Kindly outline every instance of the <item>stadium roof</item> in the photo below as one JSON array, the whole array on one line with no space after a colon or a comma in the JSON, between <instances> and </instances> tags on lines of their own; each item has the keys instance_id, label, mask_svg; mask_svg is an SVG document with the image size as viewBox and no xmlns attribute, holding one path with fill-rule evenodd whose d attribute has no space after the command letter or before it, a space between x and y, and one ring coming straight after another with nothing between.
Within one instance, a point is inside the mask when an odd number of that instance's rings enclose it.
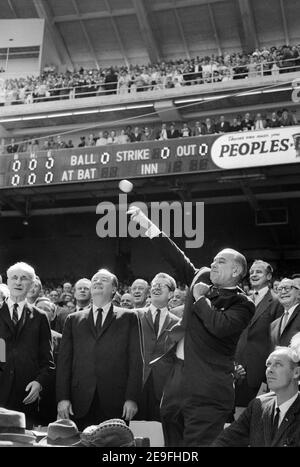
<instances>
[{"instance_id":1,"label":"stadium roof","mask_svg":"<svg viewBox=\"0 0 300 467\"><path fill-rule=\"evenodd\" d=\"M296 43L300 42L299 20L300 16L300 1L294 0L138 0L0 0L0 19L27 18L45 18L47 26L56 45L63 53L68 66L77 66L94 67L125 64L140 64L180 58L187 58L244 50L252 50L258 47Z\"/></svg>"}]
</instances>

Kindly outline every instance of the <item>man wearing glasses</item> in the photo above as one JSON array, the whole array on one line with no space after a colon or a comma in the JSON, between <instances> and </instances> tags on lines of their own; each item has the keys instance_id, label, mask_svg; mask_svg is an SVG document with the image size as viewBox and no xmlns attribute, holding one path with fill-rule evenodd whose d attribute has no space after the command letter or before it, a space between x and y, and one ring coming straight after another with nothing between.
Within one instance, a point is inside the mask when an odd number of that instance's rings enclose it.
<instances>
[{"instance_id":1,"label":"man wearing glasses","mask_svg":"<svg viewBox=\"0 0 300 467\"><path fill-rule=\"evenodd\" d=\"M288 278L283 278L280 283L277 290L279 300L284 308L284 312L282 316L271 323L271 338L273 347L278 346L288 346L291 339L296 333L300 331L300 315L299 292L300 289L295 280Z\"/></svg>"},{"instance_id":2,"label":"man wearing glasses","mask_svg":"<svg viewBox=\"0 0 300 467\"><path fill-rule=\"evenodd\" d=\"M157 363L150 365L151 361L166 353L171 345L168 336L168 331L179 321L178 317L169 312L168 307L168 302L173 296L174 291L176 287L176 282L172 277L165 273L158 273L153 279L150 287L151 305L147 308L137 310L141 325L144 366L143 371L143 388L142 395L138 417L141 420L156 421L161 421L160 412L160 403L162 396L164 387L174 362L173 354L158 361Z\"/></svg>"}]
</instances>

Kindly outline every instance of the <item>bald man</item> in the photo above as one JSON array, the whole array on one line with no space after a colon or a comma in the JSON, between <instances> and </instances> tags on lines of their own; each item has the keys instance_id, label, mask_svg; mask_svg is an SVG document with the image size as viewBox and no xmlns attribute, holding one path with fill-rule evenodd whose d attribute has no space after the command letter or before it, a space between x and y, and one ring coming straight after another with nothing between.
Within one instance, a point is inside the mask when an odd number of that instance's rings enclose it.
<instances>
[{"instance_id":1,"label":"bald man","mask_svg":"<svg viewBox=\"0 0 300 467\"><path fill-rule=\"evenodd\" d=\"M190 286L186 299L183 320L183 325L185 329L184 346L184 385L183 389L184 399L183 415L184 419L184 429L183 446L209 446L223 428L234 407L234 386L233 378L235 349L241 333L245 329L254 313L255 307L253 303L238 286L239 282L244 278L247 272L247 265L245 257L239 252L228 247L218 253L211 264L210 279L215 288L198 281L201 271L196 268L178 247L149 220L138 207L132 206L129 211L132 220L146 229L146 234L158 248L161 254L174 268L180 281Z\"/></svg>"}]
</instances>

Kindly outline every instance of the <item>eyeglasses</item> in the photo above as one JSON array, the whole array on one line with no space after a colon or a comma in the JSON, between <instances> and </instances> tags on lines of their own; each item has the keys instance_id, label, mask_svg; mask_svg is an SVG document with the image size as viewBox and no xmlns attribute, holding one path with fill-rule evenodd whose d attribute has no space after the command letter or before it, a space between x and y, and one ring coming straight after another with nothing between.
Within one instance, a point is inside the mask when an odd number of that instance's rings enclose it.
<instances>
[{"instance_id":1,"label":"eyeglasses","mask_svg":"<svg viewBox=\"0 0 300 467\"><path fill-rule=\"evenodd\" d=\"M151 289L155 288L159 288L161 289L166 288L170 289L170 288L167 284L159 283L154 283L152 284L151 285Z\"/></svg>"},{"instance_id":2,"label":"eyeglasses","mask_svg":"<svg viewBox=\"0 0 300 467\"><path fill-rule=\"evenodd\" d=\"M292 288L297 289L295 290L300 290L297 287L293 286L282 286L277 288L277 292L280 293L283 291L290 292Z\"/></svg>"}]
</instances>

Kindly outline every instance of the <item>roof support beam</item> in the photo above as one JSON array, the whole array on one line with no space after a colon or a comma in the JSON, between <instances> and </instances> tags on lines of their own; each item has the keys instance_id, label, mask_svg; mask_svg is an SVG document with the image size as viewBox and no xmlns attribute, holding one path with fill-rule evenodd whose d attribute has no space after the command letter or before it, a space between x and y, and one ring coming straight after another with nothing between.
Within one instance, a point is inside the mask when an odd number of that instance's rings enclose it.
<instances>
[{"instance_id":1,"label":"roof support beam","mask_svg":"<svg viewBox=\"0 0 300 467\"><path fill-rule=\"evenodd\" d=\"M241 40L243 49L247 52L248 51L252 51L259 47L259 45L255 27L254 17L252 8L249 0L238 0L239 7L241 15L242 23Z\"/></svg>"},{"instance_id":2,"label":"roof support beam","mask_svg":"<svg viewBox=\"0 0 300 467\"><path fill-rule=\"evenodd\" d=\"M39 18L45 19L45 24L50 34L49 35L52 40L54 49L56 50L57 56L59 58L61 65L65 65L74 69L74 65L72 61L63 39L57 27L53 22L53 18L50 12L49 7L44 0L33 0L33 3L37 12Z\"/></svg>"},{"instance_id":3,"label":"roof support beam","mask_svg":"<svg viewBox=\"0 0 300 467\"><path fill-rule=\"evenodd\" d=\"M79 21L82 31L84 35L89 49L96 66L99 71L100 67L95 51L88 34L87 30L83 21L84 20L79 19ZM79 13L80 13L77 5L76 0L72 0L72 4L77 16L79 17Z\"/></svg>"},{"instance_id":4,"label":"roof support beam","mask_svg":"<svg viewBox=\"0 0 300 467\"><path fill-rule=\"evenodd\" d=\"M221 44L218 32L217 30L215 18L213 9L211 5L212 4L209 4L207 5L210 19L212 28L214 33L214 36L218 50L218 54L221 55L222 55L222 51Z\"/></svg>"},{"instance_id":5,"label":"roof support beam","mask_svg":"<svg viewBox=\"0 0 300 467\"><path fill-rule=\"evenodd\" d=\"M120 34L118 27L113 15L112 16L112 11L110 6L108 0L103 0L105 1L105 5L110 14L110 17L111 23L115 33L120 49L121 52L125 62L126 66L129 67L129 61L127 57L126 53Z\"/></svg>"},{"instance_id":6,"label":"roof support beam","mask_svg":"<svg viewBox=\"0 0 300 467\"><path fill-rule=\"evenodd\" d=\"M190 55L186 39L183 28L182 24L176 5L176 0L173 0L174 7L174 11L177 24L181 37L184 47L187 59L190 60Z\"/></svg>"},{"instance_id":7,"label":"roof support beam","mask_svg":"<svg viewBox=\"0 0 300 467\"><path fill-rule=\"evenodd\" d=\"M16 12L16 10L13 4L13 0L7 0L9 7L13 14L16 19L18 16Z\"/></svg>"},{"instance_id":8,"label":"roof support beam","mask_svg":"<svg viewBox=\"0 0 300 467\"><path fill-rule=\"evenodd\" d=\"M285 40L285 44L288 45L289 45L290 41L289 38L287 22L283 0L280 0L281 15L282 17L284 33Z\"/></svg>"},{"instance_id":9,"label":"roof support beam","mask_svg":"<svg viewBox=\"0 0 300 467\"><path fill-rule=\"evenodd\" d=\"M153 33L149 19L149 14L144 0L131 0L134 6L141 32L143 38L146 46L150 61L153 63L161 61L161 54L157 43Z\"/></svg>"}]
</instances>

